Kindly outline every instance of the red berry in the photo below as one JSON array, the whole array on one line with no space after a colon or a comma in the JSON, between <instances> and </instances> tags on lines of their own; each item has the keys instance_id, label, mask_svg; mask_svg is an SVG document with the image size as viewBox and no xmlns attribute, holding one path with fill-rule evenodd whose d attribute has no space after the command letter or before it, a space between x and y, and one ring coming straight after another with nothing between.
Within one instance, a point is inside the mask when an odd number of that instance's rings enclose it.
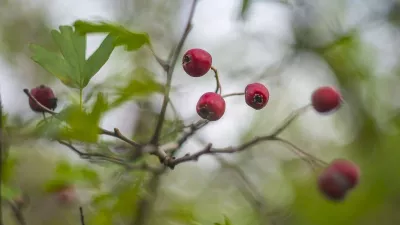
<instances>
[{"instance_id":1,"label":"red berry","mask_svg":"<svg viewBox=\"0 0 400 225\"><path fill-rule=\"evenodd\" d=\"M206 51L202 49L200 49L194 48L187 51L184 55L182 61L182 65L185 72L189 75L193 77L200 77L206 74L210 69L212 65L212 56Z\"/></svg>"},{"instance_id":2,"label":"red berry","mask_svg":"<svg viewBox=\"0 0 400 225\"><path fill-rule=\"evenodd\" d=\"M341 96L339 92L335 89L332 87L324 86L326 87L321 87L315 90L313 94L312 95L311 102L312 100L312 105L316 111L320 113L324 113L329 112L339 107L341 103Z\"/></svg>"},{"instance_id":3,"label":"red berry","mask_svg":"<svg viewBox=\"0 0 400 225\"><path fill-rule=\"evenodd\" d=\"M335 200L342 200L346 196L347 192L355 187L358 183L360 174L358 166L351 162L343 159L337 159L331 163L329 167L324 170L320 175L318 179L318 187L321 192L330 199Z\"/></svg>"},{"instance_id":4,"label":"red berry","mask_svg":"<svg viewBox=\"0 0 400 225\"><path fill-rule=\"evenodd\" d=\"M213 92L208 92L204 94L203 94L198 101L196 108L196 110L198 114L201 118L206 119L210 121L215 121L220 119L224 114L226 105L224 100L221 95L218 94Z\"/></svg>"},{"instance_id":5,"label":"red berry","mask_svg":"<svg viewBox=\"0 0 400 225\"><path fill-rule=\"evenodd\" d=\"M248 105L253 108L257 110L264 108L267 104L269 100L269 92L267 88L262 84L258 83L251 83L253 84L248 84L245 89L245 100L247 104Z\"/></svg>"},{"instance_id":6,"label":"red berry","mask_svg":"<svg viewBox=\"0 0 400 225\"><path fill-rule=\"evenodd\" d=\"M58 192L54 193L56 194L56 197L59 202L59 203L64 204L69 204L74 202L77 198L76 191L74 186L66 186L56 191Z\"/></svg>"},{"instance_id":7,"label":"red berry","mask_svg":"<svg viewBox=\"0 0 400 225\"><path fill-rule=\"evenodd\" d=\"M37 86L39 87L33 88L30 92L30 94L40 103L44 106L50 109L54 110L57 106L57 99L54 94L52 89L44 85ZM31 99L29 99L29 104L31 109L36 112L44 112L44 111L36 102Z\"/></svg>"}]
</instances>

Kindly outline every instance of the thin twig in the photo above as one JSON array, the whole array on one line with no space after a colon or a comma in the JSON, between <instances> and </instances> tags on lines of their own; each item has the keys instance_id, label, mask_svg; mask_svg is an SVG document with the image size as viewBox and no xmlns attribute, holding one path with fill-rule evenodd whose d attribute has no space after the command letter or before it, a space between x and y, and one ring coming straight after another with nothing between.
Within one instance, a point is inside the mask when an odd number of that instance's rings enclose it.
<instances>
[{"instance_id":1,"label":"thin twig","mask_svg":"<svg viewBox=\"0 0 400 225\"><path fill-rule=\"evenodd\" d=\"M309 104L296 110L291 113L277 129L273 132L272 132L271 136L277 136L285 129L299 116L307 110L311 105Z\"/></svg>"},{"instance_id":2,"label":"thin twig","mask_svg":"<svg viewBox=\"0 0 400 225\"><path fill-rule=\"evenodd\" d=\"M22 212L22 208L20 207L18 207L18 205L12 202L9 202L9 204L10 206L14 216L19 225L26 225L26 221L24 217Z\"/></svg>"},{"instance_id":3,"label":"thin twig","mask_svg":"<svg viewBox=\"0 0 400 225\"><path fill-rule=\"evenodd\" d=\"M215 75L216 84L216 88L215 93L217 93L221 94L222 92L222 88L219 77L218 71L215 67L211 66L211 71L212 69Z\"/></svg>"},{"instance_id":4,"label":"thin twig","mask_svg":"<svg viewBox=\"0 0 400 225\"><path fill-rule=\"evenodd\" d=\"M169 67L167 73L167 78L164 95L161 111L157 123L155 130L155 131L150 142L155 145L158 144L158 143L162 129L169 100L169 95L170 93L173 74L179 55L185 42L187 37L191 30L192 26L192 21L195 11L198 0L193 0L190 13L185 28L184 32L173 54L169 61Z\"/></svg>"},{"instance_id":5,"label":"thin twig","mask_svg":"<svg viewBox=\"0 0 400 225\"><path fill-rule=\"evenodd\" d=\"M81 225L85 225L85 221L84 216L83 209L84 208L80 207L79 206L80 216Z\"/></svg>"},{"instance_id":6,"label":"thin twig","mask_svg":"<svg viewBox=\"0 0 400 225\"><path fill-rule=\"evenodd\" d=\"M232 93L228 94L222 95L223 98L225 98L233 96L242 96L246 94L244 93Z\"/></svg>"},{"instance_id":7,"label":"thin twig","mask_svg":"<svg viewBox=\"0 0 400 225\"><path fill-rule=\"evenodd\" d=\"M259 212L266 208L265 198L261 195L256 187L250 180L242 169L236 165L230 163L221 157L220 156L216 156L216 158L222 166L232 171L241 179L243 184L245 184L246 187L250 193L251 194L247 194L244 189L243 191L242 189L242 194L246 197L248 201L252 203L253 207Z\"/></svg>"},{"instance_id":8,"label":"thin twig","mask_svg":"<svg viewBox=\"0 0 400 225\"><path fill-rule=\"evenodd\" d=\"M187 154L183 156L178 158L170 157L165 153L162 157L166 157L161 159L159 154L157 155L160 159L165 165L172 169L177 165L184 162L193 161L197 161L200 156L205 155L210 155L222 153L224 154L229 153L241 152L255 145L265 141L279 141L291 146L297 151L296 154L300 153L304 155L309 159L322 164L322 165L326 165L325 162L295 146L295 145L284 139L278 137L279 134L286 128L301 114L308 108L308 105L297 110L290 114L278 128L269 135L257 137L236 147L218 148L212 148L212 144L208 144L205 148L193 154Z\"/></svg>"},{"instance_id":9,"label":"thin twig","mask_svg":"<svg viewBox=\"0 0 400 225\"><path fill-rule=\"evenodd\" d=\"M99 128L99 134L104 135L106 135L114 137L126 142L136 148L141 148L139 147L143 146L129 139L123 135L122 136L121 132L117 129L115 127L114 132L101 128ZM36 99L31 95L28 89L23 89L24 93L38 105L43 111L52 115L58 119L62 120L62 118L60 118L58 113L50 109L43 105Z\"/></svg>"},{"instance_id":10,"label":"thin twig","mask_svg":"<svg viewBox=\"0 0 400 225\"><path fill-rule=\"evenodd\" d=\"M59 143L67 147L77 154L83 159L99 160L111 162L122 166L129 170L138 170L149 171L155 173L156 173L160 170L158 168L154 168L144 163L137 165L132 165L128 162L124 160L114 157L105 155L98 153L86 153L79 150L76 147L69 143L61 140L58 140Z\"/></svg>"}]
</instances>

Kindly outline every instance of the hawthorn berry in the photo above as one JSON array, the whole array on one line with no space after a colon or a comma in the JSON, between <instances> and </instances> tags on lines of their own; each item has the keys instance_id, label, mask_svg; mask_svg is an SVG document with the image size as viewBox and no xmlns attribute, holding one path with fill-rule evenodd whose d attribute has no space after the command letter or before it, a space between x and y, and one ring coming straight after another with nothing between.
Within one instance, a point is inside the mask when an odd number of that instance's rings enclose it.
<instances>
[{"instance_id":1,"label":"hawthorn berry","mask_svg":"<svg viewBox=\"0 0 400 225\"><path fill-rule=\"evenodd\" d=\"M312 105L317 112L322 113L326 113L331 111L339 107L341 103L341 95L337 90L332 87L328 86L324 86L319 88L314 91L311 98L312 104Z\"/></svg>"},{"instance_id":2,"label":"hawthorn berry","mask_svg":"<svg viewBox=\"0 0 400 225\"><path fill-rule=\"evenodd\" d=\"M253 84L248 84L245 89L245 102L251 107L256 110L260 110L266 106L269 100L269 92L267 88L262 84L260 83L251 83Z\"/></svg>"},{"instance_id":3,"label":"hawthorn berry","mask_svg":"<svg viewBox=\"0 0 400 225\"><path fill-rule=\"evenodd\" d=\"M57 99L54 94L53 90L51 88L44 85L40 85L40 86L33 88L30 92L30 93L39 103L48 108L54 110L57 106ZM36 112L44 112L44 111L35 101L30 98L29 99L29 104L31 109Z\"/></svg>"},{"instance_id":4,"label":"hawthorn berry","mask_svg":"<svg viewBox=\"0 0 400 225\"><path fill-rule=\"evenodd\" d=\"M196 110L198 114L201 118L206 119L210 121L214 121L218 120L224 115L226 106L225 101L222 97L222 96L216 93L212 92L208 92L204 94L203 94L198 101L196 108Z\"/></svg>"},{"instance_id":5,"label":"hawthorn berry","mask_svg":"<svg viewBox=\"0 0 400 225\"><path fill-rule=\"evenodd\" d=\"M321 173L318 179L318 187L321 192L330 199L335 200L342 200L346 195L348 191L352 189L358 184L360 175L360 171L358 166L352 162L347 160L341 159L336 159Z\"/></svg>"},{"instance_id":6,"label":"hawthorn berry","mask_svg":"<svg viewBox=\"0 0 400 225\"><path fill-rule=\"evenodd\" d=\"M182 61L182 65L185 72L189 75L193 77L200 77L206 74L210 69L212 65L212 56L206 51L202 49L195 48L187 51L184 55Z\"/></svg>"},{"instance_id":7,"label":"hawthorn berry","mask_svg":"<svg viewBox=\"0 0 400 225\"><path fill-rule=\"evenodd\" d=\"M55 192L57 201L62 204L65 205L71 204L72 203L77 200L77 196L75 187L73 186L66 186L62 187Z\"/></svg>"}]
</instances>

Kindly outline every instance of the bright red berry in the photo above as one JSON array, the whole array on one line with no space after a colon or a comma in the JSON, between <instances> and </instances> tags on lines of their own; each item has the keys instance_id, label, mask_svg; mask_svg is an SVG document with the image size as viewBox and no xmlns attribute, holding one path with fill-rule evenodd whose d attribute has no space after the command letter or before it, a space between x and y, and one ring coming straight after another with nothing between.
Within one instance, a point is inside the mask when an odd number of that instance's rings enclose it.
<instances>
[{"instance_id":1,"label":"bright red berry","mask_svg":"<svg viewBox=\"0 0 400 225\"><path fill-rule=\"evenodd\" d=\"M56 98L52 89L44 85L41 85L32 89L30 93L39 103L48 108L54 110L57 106L57 98ZM29 99L29 104L31 109L36 112L44 112L44 111L36 102L31 99Z\"/></svg>"},{"instance_id":2,"label":"bright red berry","mask_svg":"<svg viewBox=\"0 0 400 225\"><path fill-rule=\"evenodd\" d=\"M248 84L245 89L245 100L247 104L248 105L253 108L257 110L264 108L267 104L269 100L269 92L268 90L263 84L259 83L251 83L253 84Z\"/></svg>"},{"instance_id":3,"label":"bright red berry","mask_svg":"<svg viewBox=\"0 0 400 225\"><path fill-rule=\"evenodd\" d=\"M185 72L189 75L193 77L200 77L206 74L210 69L212 65L212 56L206 51L202 49L195 48L187 51L184 55L182 61L182 65Z\"/></svg>"},{"instance_id":4,"label":"bright red berry","mask_svg":"<svg viewBox=\"0 0 400 225\"><path fill-rule=\"evenodd\" d=\"M333 200L342 200L346 195L348 191L352 189L358 184L360 175L359 167L357 165L350 161L342 159L337 159L330 164L329 167L324 170L320 175L318 179L318 185L319 189L324 195Z\"/></svg>"},{"instance_id":5,"label":"bright red berry","mask_svg":"<svg viewBox=\"0 0 400 225\"><path fill-rule=\"evenodd\" d=\"M210 121L214 121L218 120L224 115L226 106L225 101L222 97L222 96L216 93L212 92L208 92L204 94L203 94L198 101L196 108L196 110L198 114L201 118L206 119Z\"/></svg>"},{"instance_id":6,"label":"bright red berry","mask_svg":"<svg viewBox=\"0 0 400 225\"><path fill-rule=\"evenodd\" d=\"M312 105L317 112L322 113L326 113L331 111L339 107L341 103L341 94L335 89L333 87L325 86L326 87L321 87L315 90L312 95L311 99L312 103Z\"/></svg>"}]
</instances>

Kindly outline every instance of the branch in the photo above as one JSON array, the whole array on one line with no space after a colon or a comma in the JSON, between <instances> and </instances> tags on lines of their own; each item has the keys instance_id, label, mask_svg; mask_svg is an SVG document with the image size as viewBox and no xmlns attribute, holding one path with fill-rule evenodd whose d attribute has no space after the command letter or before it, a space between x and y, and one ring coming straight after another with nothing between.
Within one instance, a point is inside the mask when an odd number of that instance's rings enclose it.
<instances>
[{"instance_id":1,"label":"branch","mask_svg":"<svg viewBox=\"0 0 400 225\"><path fill-rule=\"evenodd\" d=\"M22 212L22 208L20 207L16 204L12 202L9 202L9 204L13 213L15 218L19 225L26 225L26 222Z\"/></svg>"},{"instance_id":2,"label":"branch","mask_svg":"<svg viewBox=\"0 0 400 225\"><path fill-rule=\"evenodd\" d=\"M197 161L200 156L205 155L212 155L221 153L222 154L240 152L245 150L253 146L262 142L269 141L279 141L288 145L295 149L294 153L298 155L300 153L307 157L306 159L301 157L309 163L311 162L307 160L310 160L321 164L326 166L327 163L308 153L302 150L290 142L277 136L286 128L300 115L308 109L308 105L297 110L290 114L278 128L269 135L257 137L236 147L218 148L212 148L212 144L208 144L205 148L193 154L187 154L181 157L177 158L169 156L163 151L163 154L159 154L159 150L157 154L156 154L163 163L167 166L172 169L177 165L184 162L193 161Z\"/></svg>"},{"instance_id":3,"label":"branch","mask_svg":"<svg viewBox=\"0 0 400 225\"><path fill-rule=\"evenodd\" d=\"M85 225L85 223L83 209L84 208L80 207L79 206L80 216L81 225Z\"/></svg>"},{"instance_id":4,"label":"branch","mask_svg":"<svg viewBox=\"0 0 400 225\"><path fill-rule=\"evenodd\" d=\"M106 135L111 136L126 142L136 148L140 148L143 146L139 144L121 134L121 132L116 128L114 128L114 132L101 128L99 128L99 134L102 135ZM52 115L58 119L62 120L63 119L58 116L59 115L58 113L50 109L49 109L43 105L36 99L31 95L28 89L23 89L24 93L32 100L44 111Z\"/></svg>"},{"instance_id":5,"label":"branch","mask_svg":"<svg viewBox=\"0 0 400 225\"><path fill-rule=\"evenodd\" d=\"M192 26L192 21L195 11L198 0L193 0L190 13L189 16L184 32L176 48L169 61L169 67L167 73L167 79L166 84L163 101L161 110L153 136L150 142L155 145L158 144L159 139L164 121L167 108L169 100L169 96L171 88L172 78L175 66L177 62L180 53L188 35L190 33Z\"/></svg>"},{"instance_id":6,"label":"branch","mask_svg":"<svg viewBox=\"0 0 400 225\"><path fill-rule=\"evenodd\" d=\"M59 143L67 147L77 154L83 159L89 159L106 161L114 163L122 166L129 170L138 170L149 171L155 173L157 173L160 169L151 167L147 164L132 165L127 162L127 161L114 157L98 153L86 153L79 150L74 146L71 144L61 140L58 140Z\"/></svg>"},{"instance_id":7,"label":"branch","mask_svg":"<svg viewBox=\"0 0 400 225\"><path fill-rule=\"evenodd\" d=\"M222 166L227 168L231 170L236 173L246 186L250 193L250 194L247 193L243 190L241 190L245 198L247 195L247 200L252 203L253 207L258 211L260 212L267 207L263 196L259 193L257 188L256 187L250 180L246 175L246 173L239 167L235 165L230 163L222 158L223 157L216 156L216 158Z\"/></svg>"}]
</instances>

